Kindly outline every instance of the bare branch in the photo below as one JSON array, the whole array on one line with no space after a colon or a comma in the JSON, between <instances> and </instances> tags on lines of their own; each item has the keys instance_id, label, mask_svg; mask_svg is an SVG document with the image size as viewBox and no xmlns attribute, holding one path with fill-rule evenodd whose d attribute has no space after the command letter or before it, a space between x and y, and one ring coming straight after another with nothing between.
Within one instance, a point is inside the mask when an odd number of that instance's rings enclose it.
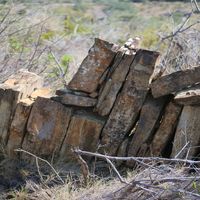
<instances>
[{"instance_id":1,"label":"bare branch","mask_svg":"<svg viewBox=\"0 0 200 200\"><path fill-rule=\"evenodd\" d=\"M108 159L118 161L116 160L131 161L152 161L170 163L182 163L191 164L199 164L200 162L200 161L190 160L185 159L171 158L172 159L168 158L154 157L118 157L105 155L97 153L87 152L89 151L83 151L79 149L76 149L75 152L81 155L93 156L96 157L104 159L106 158Z\"/></svg>"},{"instance_id":2,"label":"bare branch","mask_svg":"<svg viewBox=\"0 0 200 200\"><path fill-rule=\"evenodd\" d=\"M86 186L88 184L89 172L89 168L86 162L82 157L80 157L82 156L77 153L72 149L72 153L73 151L75 156L76 157L78 162L81 166L81 169L83 176L85 184Z\"/></svg>"},{"instance_id":3,"label":"bare branch","mask_svg":"<svg viewBox=\"0 0 200 200\"><path fill-rule=\"evenodd\" d=\"M47 164L52 170L56 175L60 181L64 184L64 180L63 180L55 169L48 161L37 156L25 150L21 149L16 149L13 151L20 152L21 152L29 155L33 157L37 160L39 160Z\"/></svg>"},{"instance_id":4,"label":"bare branch","mask_svg":"<svg viewBox=\"0 0 200 200\"><path fill-rule=\"evenodd\" d=\"M194 4L196 10L193 12L200 13L200 9L196 0L191 0L191 4L193 5Z\"/></svg>"},{"instance_id":5,"label":"bare branch","mask_svg":"<svg viewBox=\"0 0 200 200\"><path fill-rule=\"evenodd\" d=\"M106 160L110 165L117 175L121 183L125 183L127 184L129 183L125 181L120 174L112 162L107 158L105 158Z\"/></svg>"}]
</instances>

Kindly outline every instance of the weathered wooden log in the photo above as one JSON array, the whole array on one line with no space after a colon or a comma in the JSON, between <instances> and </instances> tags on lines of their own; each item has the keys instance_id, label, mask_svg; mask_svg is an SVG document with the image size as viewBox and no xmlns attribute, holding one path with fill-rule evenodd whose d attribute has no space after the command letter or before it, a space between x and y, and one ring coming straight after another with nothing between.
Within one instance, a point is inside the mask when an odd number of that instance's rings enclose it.
<instances>
[{"instance_id":1,"label":"weathered wooden log","mask_svg":"<svg viewBox=\"0 0 200 200\"><path fill-rule=\"evenodd\" d=\"M200 67L194 67L196 68L189 69L182 71L175 72L171 74L163 76L154 81L151 85L151 87L152 93L155 98L166 95L179 92L180 91L187 88L200 82Z\"/></svg>"},{"instance_id":2,"label":"weathered wooden log","mask_svg":"<svg viewBox=\"0 0 200 200\"><path fill-rule=\"evenodd\" d=\"M116 150L118 149L119 145L123 140L124 136L129 132L134 124L135 124L142 106L147 94L149 85L149 81L154 69L157 59L159 55L157 52L153 52L145 50L139 50L136 54L134 61L131 65L128 75L121 91L116 100L113 108L105 126L102 133L102 145L104 145L107 152L111 155L116 154Z\"/></svg>"}]
</instances>

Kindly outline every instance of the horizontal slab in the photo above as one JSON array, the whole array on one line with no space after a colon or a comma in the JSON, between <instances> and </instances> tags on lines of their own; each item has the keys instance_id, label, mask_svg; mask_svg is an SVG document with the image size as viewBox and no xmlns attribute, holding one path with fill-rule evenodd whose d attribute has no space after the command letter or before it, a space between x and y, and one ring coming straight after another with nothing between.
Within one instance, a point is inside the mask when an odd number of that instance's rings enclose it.
<instances>
[{"instance_id":1,"label":"horizontal slab","mask_svg":"<svg viewBox=\"0 0 200 200\"><path fill-rule=\"evenodd\" d=\"M151 85L151 87L152 93L155 98L166 95L179 92L180 91L198 83L200 83L200 67L194 67L196 68L189 69L182 71L175 72L171 74L164 76L161 77L154 81Z\"/></svg>"},{"instance_id":2,"label":"horizontal slab","mask_svg":"<svg viewBox=\"0 0 200 200\"><path fill-rule=\"evenodd\" d=\"M81 96L70 94L65 94L60 96L54 97L52 97L52 99L66 105L71 105L83 107L94 107L96 105L97 101L98 100L93 98Z\"/></svg>"},{"instance_id":3,"label":"horizontal slab","mask_svg":"<svg viewBox=\"0 0 200 200\"><path fill-rule=\"evenodd\" d=\"M183 105L200 105L200 85L197 85L197 86L189 88L190 89L185 90L180 92L175 95L174 100L177 103Z\"/></svg>"}]
</instances>

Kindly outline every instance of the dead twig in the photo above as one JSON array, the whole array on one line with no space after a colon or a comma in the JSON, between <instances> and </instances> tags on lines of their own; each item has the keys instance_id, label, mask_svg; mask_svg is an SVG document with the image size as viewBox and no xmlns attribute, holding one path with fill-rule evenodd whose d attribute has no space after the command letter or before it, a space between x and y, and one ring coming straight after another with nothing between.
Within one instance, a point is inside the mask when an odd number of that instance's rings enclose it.
<instances>
[{"instance_id":1,"label":"dead twig","mask_svg":"<svg viewBox=\"0 0 200 200\"><path fill-rule=\"evenodd\" d=\"M106 160L110 165L117 175L117 176L119 179L121 183L123 183L127 184L129 183L125 181L120 174L113 163L107 158L105 158Z\"/></svg>"},{"instance_id":2,"label":"dead twig","mask_svg":"<svg viewBox=\"0 0 200 200\"><path fill-rule=\"evenodd\" d=\"M193 5L193 3L195 7L195 11L193 12L200 13L200 9L196 0L191 0L191 4Z\"/></svg>"},{"instance_id":3,"label":"dead twig","mask_svg":"<svg viewBox=\"0 0 200 200\"><path fill-rule=\"evenodd\" d=\"M89 151L83 151L79 149L76 149L75 152L81 155L93 156L96 157L104 159L108 159L118 161L116 160L131 161L152 161L170 163L178 163L195 164L199 164L200 162L200 161L190 160L185 159L171 158L152 157L118 157L105 155L97 153L87 152Z\"/></svg>"},{"instance_id":4,"label":"dead twig","mask_svg":"<svg viewBox=\"0 0 200 200\"><path fill-rule=\"evenodd\" d=\"M16 149L13 151L20 152L21 152L29 155L35 158L36 160L36 166L38 164L38 160L39 160L47 164L52 170L56 175L59 180L64 184L65 182L64 181L60 176L53 166L46 160L39 157L25 150L21 149ZM40 172L39 175L41 175Z\"/></svg>"},{"instance_id":5,"label":"dead twig","mask_svg":"<svg viewBox=\"0 0 200 200\"><path fill-rule=\"evenodd\" d=\"M76 153L74 149L72 149L72 152L74 152L74 154L78 162L81 166L81 170L83 175L85 185L89 184L88 183L89 176L90 172L89 174L89 168L85 160L77 153Z\"/></svg>"},{"instance_id":6,"label":"dead twig","mask_svg":"<svg viewBox=\"0 0 200 200\"><path fill-rule=\"evenodd\" d=\"M75 149L71 150L73 151L82 167L83 176L85 177L86 180L89 170L87 164L80 155L79 150L80 149ZM128 184L129 183L125 181L118 171L115 166L110 160L111 159L109 159L105 157L105 159L110 165L112 169L113 169L120 181L122 183Z\"/></svg>"}]
</instances>

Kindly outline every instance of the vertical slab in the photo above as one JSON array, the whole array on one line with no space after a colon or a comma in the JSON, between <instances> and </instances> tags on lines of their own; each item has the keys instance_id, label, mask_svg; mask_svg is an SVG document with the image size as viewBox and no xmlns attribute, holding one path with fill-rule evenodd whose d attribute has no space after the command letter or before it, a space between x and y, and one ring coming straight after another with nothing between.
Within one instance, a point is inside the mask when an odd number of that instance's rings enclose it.
<instances>
[{"instance_id":1,"label":"vertical slab","mask_svg":"<svg viewBox=\"0 0 200 200\"><path fill-rule=\"evenodd\" d=\"M7 142L7 141L9 134L9 126L10 126L13 115L18 101L20 97L20 93L21 92L10 89L0 89L0 141L4 146Z\"/></svg>"},{"instance_id":2,"label":"vertical slab","mask_svg":"<svg viewBox=\"0 0 200 200\"><path fill-rule=\"evenodd\" d=\"M61 160L68 160L73 159L73 155L71 151L71 148L76 147L81 148L79 149L84 150L94 152L97 150L97 146L99 141L99 137L104 124L104 121L97 118L91 115L81 115L77 114L72 117L67 134L61 149L60 156Z\"/></svg>"},{"instance_id":3,"label":"vertical slab","mask_svg":"<svg viewBox=\"0 0 200 200\"><path fill-rule=\"evenodd\" d=\"M134 55L127 55L125 54L121 59L121 61L114 71L113 72L109 79L107 81L98 99L98 103L95 110L101 115L104 116L109 114L113 106L117 96L121 88L129 70L130 66L133 61L134 57Z\"/></svg>"},{"instance_id":4,"label":"vertical slab","mask_svg":"<svg viewBox=\"0 0 200 200\"><path fill-rule=\"evenodd\" d=\"M176 129L179 117L182 110L182 106L178 105L171 101L167 106L165 109L164 115L163 115L159 129L157 131L151 144L151 148L150 148L152 156L162 156L163 154L168 154L169 152L162 152L166 149L170 142L173 138L175 130Z\"/></svg>"},{"instance_id":5,"label":"vertical slab","mask_svg":"<svg viewBox=\"0 0 200 200\"><path fill-rule=\"evenodd\" d=\"M0 142L5 145L9 136L9 127L11 123L18 101L23 98L27 98L33 92L35 88L42 87L43 81L43 79L37 75L26 70L19 70L18 72L12 75L2 84L0 84Z\"/></svg>"},{"instance_id":6,"label":"vertical slab","mask_svg":"<svg viewBox=\"0 0 200 200\"><path fill-rule=\"evenodd\" d=\"M115 55L116 55L116 51L113 50L114 46L114 44L96 38L94 44L89 51L87 56L83 61L80 67L75 75L69 84L68 87L70 89L83 91L89 93L95 92L98 86L99 81L101 77L106 70L110 65L113 60Z\"/></svg>"},{"instance_id":7,"label":"vertical slab","mask_svg":"<svg viewBox=\"0 0 200 200\"><path fill-rule=\"evenodd\" d=\"M122 89L120 93L117 97L115 104L111 112L107 122L103 130L102 135L102 144L105 148L108 154L112 154L112 155L116 154L116 151L120 144L123 140L124 136L130 131L132 127L136 122L139 113L147 94L151 75L152 75L159 53L145 50L139 50L136 54L133 63L132 63L127 77Z\"/></svg>"},{"instance_id":8,"label":"vertical slab","mask_svg":"<svg viewBox=\"0 0 200 200\"><path fill-rule=\"evenodd\" d=\"M19 102L17 105L15 112L10 128L10 132L7 145L6 148L8 153L10 157L12 157L16 156L16 152L15 154L14 149L21 148L22 142L25 134L26 128L27 123L29 115L31 110L32 104L34 102L30 101L29 102L25 101L27 102Z\"/></svg>"},{"instance_id":9,"label":"vertical slab","mask_svg":"<svg viewBox=\"0 0 200 200\"><path fill-rule=\"evenodd\" d=\"M60 149L66 133L69 123L71 117L72 109L66 107L59 103L46 98L38 97L35 102L32 108L28 121L27 128L27 132L23 141L22 148L35 154L42 157L49 158L54 154L58 153Z\"/></svg>"},{"instance_id":10,"label":"vertical slab","mask_svg":"<svg viewBox=\"0 0 200 200\"><path fill-rule=\"evenodd\" d=\"M198 150L199 152L199 148L193 148L200 145L200 136L199 132L200 128L200 107L198 106L184 106L183 110L181 114L180 118L175 135L172 152L171 156L172 158L176 156L179 158L186 158L190 159L194 158L194 155L195 157ZM188 143L187 147L185 145Z\"/></svg>"},{"instance_id":11,"label":"vertical slab","mask_svg":"<svg viewBox=\"0 0 200 200\"><path fill-rule=\"evenodd\" d=\"M151 94L149 94L141 110L141 112L139 120L134 133L133 132L133 137L131 142L129 146L128 155L129 156L144 156L139 154L147 150L146 148L150 143L152 139L156 129L159 125L161 116L162 116L162 112L167 101L168 101L168 97L164 97L156 99L153 98ZM143 149L142 151L140 150Z\"/></svg>"}]
</instances>

